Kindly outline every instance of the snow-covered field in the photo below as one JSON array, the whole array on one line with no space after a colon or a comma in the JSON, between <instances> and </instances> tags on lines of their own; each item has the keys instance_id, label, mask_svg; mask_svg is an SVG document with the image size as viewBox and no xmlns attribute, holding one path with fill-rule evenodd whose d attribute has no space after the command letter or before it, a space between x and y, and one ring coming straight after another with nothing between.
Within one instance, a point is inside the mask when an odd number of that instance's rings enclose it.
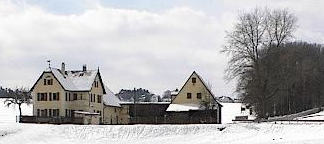
<instances>
[{"instance_id":1,"label":"snow-covered field","mask_svg":"<svg viewBox=\"0 0 324 144\"><path fill-rule=\"evenodd\" d=\"M59 143L76 144L97 144L101 143L118 144L125 144L129 143L136 144L187 144L191 143L196 144L208 144L212 143L223 144L260 144L264 143L268 144L275 143L306 144L320 144L324 142L324 124L306 124L302 123L298 124L285 124L263 123L259 124L255 123L226 124L224 125L122 125L118 126L108 125L58 125L36 124L6 124L2 123L0 126L0 144L39 144L44 143L55 144ZM218 129L225 127L225 129L221 131Z\"/></svg>"},{"instance_id":2,"label":"snow-covered field","mask_svg":"<svg viewBox=\"0 0 324 144\"><path fill-rule=\"evenodd\" d=\"M16 105L11 105L9 108L5 106L4 102L5 100L4 98L0 98L0 123L15 123L16 121L16 116L20 115L19 114L18 106ZM23 104L22 107L22 115L32 115L32 105L27 105Z\"/></svg>"},{"instance_id":3,"label":"snow-covered field","mask_svg":"<svg viewBox=\"0 0 324 144\"><path fill-rule=\"evenodd\" d=\"M65 144L99 144L103 143L116 144L125 144L129 143L136 144L192 144L208 144L212 143L221 144L273 144L277 143L302 144L320 144L324 142L324 123L276 123L244 123L230 124L235 115L240 115L240 104L223 104L223 122L229 124L214 125L60 125L38 124L21 124L15 123L15 117L18 113L18 108L7 108L3 106L3 100L0 99L0 144L41 144L45 143L54 144L60 143ZM32 106L23 106L23 115L32 115ZM322 116L323 113L318 113L317 116Z\"/></svg>"}]
</instances>

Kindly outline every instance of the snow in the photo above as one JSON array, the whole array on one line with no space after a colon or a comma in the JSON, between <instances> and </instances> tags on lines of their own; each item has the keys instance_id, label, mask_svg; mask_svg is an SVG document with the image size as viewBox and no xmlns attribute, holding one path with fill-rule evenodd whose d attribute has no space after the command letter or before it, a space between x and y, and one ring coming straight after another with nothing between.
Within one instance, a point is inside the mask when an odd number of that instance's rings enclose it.
<instances>
[{"instance_id":1,"label":"snow","mask_svg":"<svg viewBox=\"0 0 324 144\"><path fill-rule=\"evenodd\" d=\"M166 111L179 111L177 112L182 111L197 110L202 110L201 106L198 104L170 104Z\"/></svg>"},{"instance_id":2,"label":"snow","mask_svg":"<svg viewBox=\"0 0 324 144\"><path fill-rule=\"evenodd\" d=\"M58 80L66 90L76 91L80 91L85 90L90 91L93 83L97 74L97 71L95 70L80 71L66 71L67 74L63 76L59 69L53 68L51 68L51 70L53 74Z\"/></svg>"},{"instance_id":3,"label":"snow","mask_svg":"<svg viewBox=\"0 0 324 144\"><path fill-rule=\"evenodd\" d=\"M170 104L170 102L136 102L136 104ZM120 104L134 104L134 102L121 101Z\"/></svg>"},{"instance_id":4,"label":"snow","mask_svg":"<svg viewBox=\"0 0 324 144\"><path fill-rule=\"evenodd\" d=\"M319 144L323 143L324 123L287 122L252 123L220 124L196 125L198 124L188 125L60 125L38 124L23 124L15 123L15 116L19 114L17 108L8 108L3 105L4 99L0 99L0 131L0 144L22 144L41 144L45 143L50 144L62 143L67 144L99 144L103 143L116 144L123 144L127 143L138 144L186 144L190 143L201 144L209 144L213 143L222 144L273 144L277 143L294 144ZM223 110L228 112L232 111L232 115L237 115L241 104L237 103L223 103ZM23 105L23 115L32 115L32 106ZM324 111L313 115L322 116ZM228 114L229 119L233 118Z\"/></svg>"},{"instance_id":5,"label":"snow","mask_svg":"<svg viewBox=\"0 0 324 144\"><path fill-rule=\"evenodd\" d=\"M277 143L306 144L319 144L323 143L324 139L323 135L324 131L324 123L308 124L292 124L256 123L240 123L238 124L212 125L59 125L37 124L0 124L0 144L4 144L8 143L13 144L36 144L41 143L54 144L58 143L73 144L99 144L103 143L116 144L123 144L127 143L138 144L167 144L186 144L190 143L201 144L208 144L212 143L223 144L272 144ZM221 132L221 128L225 128Z\"/></svg>"},{"instance_id":6,"label":"snow","mask_svg":"<svg viewBox=\"0 0 324 144\"><path fill-rule=\"evenodd\" d=\"M82 111L74 111L74 113L79 114L92 115L99 115L99 113L88 112Z\"/></svg>"},{"instance_id":7,"label":"snow","mask_svg":"<svg viewBox=\"0 0 324 144\"><path fill-rule=\"evenodd\" d=\"M274 117L270 117L267 119L271 121L280 120L296 120L301 118L306 117L309 115L311 115L315 113L315 114L319 112L319 108L314 108L312 109L311 109L300 112L288 115L278 116Z\"/></svg>"},{"instance_id":8,"label":"snow","mask_svg":"<svg viewBox=\"0 0 324 144\"><path fill-rule=\"evenodd\" d=\"M106 93L107 94L103 95L103 100L104 104L108 106L121 107L119 98L106 86L105 87Z\"/></svg>"},{"instance_id":9,"label":"snow","mask_svg":"<svg viewBox=\"0 0 324 144\"><path fill-rule=\"evenodd\" d=\"M15 123L16 121L16 116L20 115L19 114L18 106L17 105L13 105L8 108L9 107L6 107L4 103L5 99L6 98L0 98L0 123ZM22 115L32 115L32 109L33 109L32 105L28 105L24 104L22 106Z\"/></svg>"},{"instance_id":10,"label":"snow","mask_svg":"<svg viewBox=\"0 0 324 144\"><path fill-rule=\"evenodd\" d=\"M321 112L309 115L301 117L295 118L298 120L324 120L324 111L321 111Z\"/></svg>"},{"instance_id":11,"label":"snow","mask_svg":"<svg viewBox=\"0 0 324 144\"><path fill-rule=\"evenodd\" d=\"M180 92L175 90L173 91L171 91L171 95L176 95Z\"/></svg>"},{"instance_id":12,"label":"snow","mask_svg":"<svg viewBox=\"0 0 324 144\"><path fill-rule=\"evenodd\" d=\"M250 113L246 112L241 112L241 107L244 106L242 103L220 103L223 105L222 110L222 123L232 123L232 120L236 119L235 118L235 116L248 116L248 119L254 119L255 117L248 114Z\"/></svg>"}]
</instances>

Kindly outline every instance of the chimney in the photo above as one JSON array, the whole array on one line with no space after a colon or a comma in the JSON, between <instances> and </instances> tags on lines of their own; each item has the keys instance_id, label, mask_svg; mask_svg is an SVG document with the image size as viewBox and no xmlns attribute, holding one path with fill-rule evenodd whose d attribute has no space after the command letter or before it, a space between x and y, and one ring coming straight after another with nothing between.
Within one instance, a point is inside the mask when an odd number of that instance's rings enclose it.
<instances>
[{"instance_id":1,"label":"chimney","mask_svg":"<svg viewBox=\"0 0 324 144\"><path fill-rule=\"evenodd\" d=\"M62 62L61 69L62 74L65 74L65 64L66 63Z\"/></svg>"},{"instance_id":2,"label":"chimney","mask_svg":"<svg viewBox=\"0 0 324 144\"><path fill-rule=\"evenodd\" d=\"M83 66L83 72L87 71L87 68L85 64Z\"/></svg>"}]
</instances>

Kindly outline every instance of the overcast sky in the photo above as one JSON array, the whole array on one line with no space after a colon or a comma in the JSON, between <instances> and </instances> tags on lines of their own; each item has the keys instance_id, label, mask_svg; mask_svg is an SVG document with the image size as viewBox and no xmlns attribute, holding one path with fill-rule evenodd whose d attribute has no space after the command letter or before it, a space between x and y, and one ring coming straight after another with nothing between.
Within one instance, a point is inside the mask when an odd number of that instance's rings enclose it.
<instances>
[{"instance_id":1,"label":"overcast sky","mask_svg":"<svg viewBox=\"0 0 324 144\"><path fill-rule=\"evenodd\" d=\"M227 83L224 79L224 72L227 62L227 57L219 52L224 44L225 30L230 31L239 11L248 11L255 7L282 8L287 8L298 17L298 28L295 39L324 44L324 1L316 0L218 0L106 0L16 0L12 1L0 0L0 86L13 88L22 86L30 88L47 66L46 60L51 59L53 67L60 67L61 62L65 61L67 69L82 69L82 64L86 64L90 70L99 67L104 81L115 93L124 88L145 88L159 94L168 89L180 88L191 73L196 70L207 82L212 84L212 90L216 96L228 95L234 96L235 82Z\"/></svg>"}]
</instances>

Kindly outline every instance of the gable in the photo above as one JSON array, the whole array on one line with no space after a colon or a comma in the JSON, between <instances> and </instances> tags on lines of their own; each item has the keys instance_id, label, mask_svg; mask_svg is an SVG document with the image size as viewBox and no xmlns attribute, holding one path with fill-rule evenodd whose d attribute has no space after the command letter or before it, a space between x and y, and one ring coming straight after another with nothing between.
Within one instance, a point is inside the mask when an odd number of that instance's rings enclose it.
<instances>
[{"instance_id":1,"label":"gable","mask_svg":"<svg viewBox=\"0 0 324 144\"><path fill-rule=\"evenodd\" d=\"M210 102L219 104L221 106L215 98L213 94L207 86L206 84L200 76L195 72L193 72L187 80L175 98L172 102L172 104L191 104L200 105L202 101L210 101ZM191 98L187 98L187 94L189 93L191 94ZM202 95L201 96L201 99L198 98L198 94Z\"/></svg>"},{"instance_id":2,"label":"gable","mask_svg":"<svg viewBox=\"0 0 324 144\"><path fill-rule=\"evenodd\" d=\"M64 89L64 88L55 76L50 72L48 72L44 71L37 80L34 84L30 90L31 92L35 90L35 89L39 89L42 90L50 88L53 89ZM49 80L53 79L52 80L52 85L48 85L48 84L47 82L45 86L44 83L44 79Z\"/></svg>"},{"instance_id":3,"label":"gable","mask_svg":"<svg viewBox=\"0 0 324 144\"><path fill-rule=\"evenodd\" d=\"M98 72L93 81L91 87L90 91L93 92L106 94L106 89L104 85L101 77L99 72Z\"/></svg>"}]
</instances>

